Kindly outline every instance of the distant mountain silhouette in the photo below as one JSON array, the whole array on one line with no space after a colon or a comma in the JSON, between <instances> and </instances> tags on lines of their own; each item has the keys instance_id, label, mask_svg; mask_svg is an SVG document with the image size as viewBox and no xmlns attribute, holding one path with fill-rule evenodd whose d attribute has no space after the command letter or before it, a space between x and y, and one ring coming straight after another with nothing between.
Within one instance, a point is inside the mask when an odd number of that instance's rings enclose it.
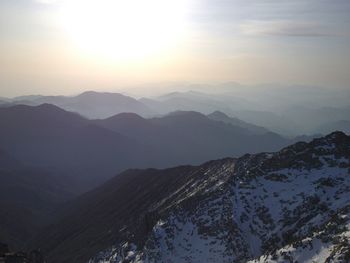
<instances>
[{"instance_id":1,"label":"distant mountain silhouette","mask_svg":"<svg viewBox=\"0 0 350 263\"><path fill-rule=\"evenodd\" d=\"M154 99L144 99L139 100L150 108L159 113L168 113L174 111L197 111L206 114L208 114L214 111L219 110L228 113L232 112L232 109L246 108L246 106L251 105L243 99L239 99L231 96L228 102L227 97L216 96L218 95L204 93L196 91L190 91L186 92L172 92L168 94L163 95Z\"/></svg>"},{"instance_id":2,"label":"distant mountain silhouette","mask_svg":"<svg viewBox=\"0 0 350 263\"><path fill-rule=\"evenodd\" d=\"M344 107L340 108L332 107L308 108L307 104L306 106L292 107L287 109L280 113L282 117L289 121L294 123L296 129L301 133L320 133L321 131L322 130L318 130L321 126L326 125L329 123L347 120L350 121L350 107ZM333 130L322 131L325 135L326 134L336 130L336 126Z\"/></svg>"},{"instance_id":3,"label":"distant mountain silhouette","mask_svg":"<svg viewBox=\"0 0 350 263\"><path fill-rule=\"evenodd\" d=\"M38 105L45 103L53 104L69 111L77 112L78 113L89 118L105 118L123 112L133 112L145 116L149 115L153 113L148 107L134 98L117 93L104 93L92 91L88 91L74 97L58 96L27 96L15 98L12 102L17 104Z\"/></svg>"},{"instance_id":4,"label":"distant mountain silhouette","mask_svg":"<svg viewBox=\"0 0 350 263\"><path fill-rule=\"evenodd\" d=\"M150 109L142 103L131 97L127 96L117 93L101 93L91 91L85 92L71 99L71 102L66 104L68 110L76 111L85 116L93 118L102 118L114 115L115 114L125 112L131 112L146 116L152 113Z\"/></svg>"},{"instance_id":5,"label":"distant mountain silhouette","mask_svg":"<svg viewBox=\"0 0 350 263\"><path fill-rule=\"evenodd\" d=\"M143 141L152 145L152 147L161 153L159 158L170 157L164 160L167 166L171 165L191 163L200 163L208 159L219 158L226 156L236 156L249 152L256 152L265 149L273 150L278 149L287 144L289 141L276 134L269 132L261 134L252 134L248 129L218 121L209 118L203 114L197 112L177 111L162 117L148 119L144 119L134 114L122 114L103 120L98 120L97 124L130 137L138 141Z\"/></svg>"},{"instance_id":6,"label":"distant mountain silhouette","mask_svg":"<svg viewBox=\"0 0 350 263\"><path fill-rule=\"evenodd\" d=\"M297 126L295 119L289 120L288 118L284 118L278 113L265 111L249 110L239 110L235 112L234 111L233 115L238 117L239 119L252 124L263 127L272 131L282 134L290 136L300 135L299 134L296 129L292 130Z\"/></svg>"},{"instance_id":7,"label":"distant mountain silhouette","mask_svg":"<svg viewBox=\"0 0 350 263\"><path fill-rule=\"evenodd\" d=\"M161 116L176 111L196 111L207 115L219 111L229 116L234 116L240 120L253 125L259 126L286 136L297 136L301 134L315 134L320 133L317 129L324 124L344 120L349 120L350 110L348 103L349 92L340 90L331 93L328 89L300 86L267 85L247 86L234 83L226 83L216 86L188 86L196 89L182 92L175 91L157 97L136 99L119 93L112 93L88 91L76 96L49 96L33 95L17 97L12 99L0 99L0 107L21 104L34 106L46 103L53 104L66 110L76 112L90 119L100 118L104 119L120 113L131 112L147 118Z\"/></svg>"},{"instance_id":8,"label":"distant mountain silhouette","mask_svg":"<svg viewBox=\"0 0 350 263\"><path fill-rule=\"evenodd\" d=\"M317 107L310 102L302 103L295 101L295 97L300 98L303 93L302 89L298 89L294 90L290 87L280 89L276 88L261 87L261 89L255 88L256 93L246 93L240 90L232 91L228 90L222 93L215 93L211 94L194 91L184 92L172 92L153 99L144 98L140 100L142 102L154 111L160 113L166 113L179 110L186 111L197 111L206 114L219 111L229 116L233 116L245 122L258 126L266 128L277 133L289 136L297 136L301 134L311 134L318 133L317 128L321 125L331 121L345 120L349 120L350 110L348 107ZM317 90L307 89L304 100L309 101L313 95L317 95ZM319 97L326 101L327 95L331 97L328 92ZM287 102L290 95L294 102ZM329 100L334 101L334 98Z\"/></svg>"},{"instance_id":9,"label":"distant mountain silhouette","mask_svg":"<svg viewBox=\"0 0 350 263\"><path fill-rule=\"evenodd\" d=\"M24 95L22 96L18 96L12 99L12 101L28 101L35 100L39 99L38 100L43 97L46 97L42 95ZM51 96L54 97L56 96Z\"/></svg>"},{"instance_id":10,"label":"distant mountain silhouette","mask_svg":"<svg viewBox=\"0 0 350 263\"><path fill-rule=\"evenodd\" d=\"M224 113L219 111L216 111L208 115L209 118L217 121L221 121L225 123L232 124L232 125L247 129L248 130L253 134L263 134L271 131L263 127L248 123L237 118L231 117L230 117Z\"/></svg>"},{"instance_id":11,"label":"distant mountain silhouette","mask_svg":"<svg viewBox=\"0 0 350 263\"><path fill-rule=\"evenodd\" d=\"M143 136L146 136L157 131L160 127L152 123L148 120L134 113L121 113L116 115L115 115L106 119L100 120L95 120L95 123L106 128L117 131L123 134L127 134L130 136L143 133Z\"/></svg>"},{"instance_id":12,"label":"distant mountain silhouette","mask_svg":"<svg viewBox=\"0 0 350 263\"><path fill-rule=\"evenodd\" d=\"M51 104L45 104L38 106L31 106L19 105L6 108L0 108L0 121L2 125L0 132L0 147L20 161L24 163L51 170L56 174L74 179L79 187L75 190L80 191L88 189L102 182L116 173L128 168L163 167L185 164L197 164L210 159L220 158L226 156L237 156L248 152L269 151L276 150L288 144L289 140L271 132L262 134L252 134L249 130L219 121L215 121L200 113L194 112L176 112L159 118L145 119L135 114L127 113L120 114L103 120L88 120L75 113L68 112Z\"/></svg>"},{"instance_id":13,"label":"distant mountain silhouette","mask_svg":"<svg viewBox=\"0 0 350 263\"><path fill-rule=\"evenodd\" d=\"M77 114L65 111L55 106L47 104L34 107L21 105L0 109L0 120L1 124L0 135L0 147L20 161L24 163L49 169L62 176L68 176L77 180L77 184L81 187L77 191L82 190L97 184L117 172L132 166L147 165L149 158L143 151L147 149L129 138L110 130L95 125Z\"/></svg>"}]
</instances>

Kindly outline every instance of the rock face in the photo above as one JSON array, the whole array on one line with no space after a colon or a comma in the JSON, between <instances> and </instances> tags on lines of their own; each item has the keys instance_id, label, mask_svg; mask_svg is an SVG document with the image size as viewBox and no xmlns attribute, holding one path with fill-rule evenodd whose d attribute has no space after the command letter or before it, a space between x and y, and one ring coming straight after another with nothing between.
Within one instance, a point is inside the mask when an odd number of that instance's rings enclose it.
<instances>
[{"instance_id":1,"label":"rock face","mask_svg":"<svg viewBox=\"0 0 350 263\"><path fill-rule=\"evenodd\" d=\"M114 244L100 252L89 261L90 263L115 262L269 262L350 262L350 137L338 131L325 137L314 140L310 143L297 143L276 153L264 153L244 156L238 159L228 159L210 162L204 165L183 171L191 175L181 177L186 179L165 196L150 205L145 213L136 218L129 217L129 224L120 226L119 234L115 236Z\"/></svg>"}]
</instances>

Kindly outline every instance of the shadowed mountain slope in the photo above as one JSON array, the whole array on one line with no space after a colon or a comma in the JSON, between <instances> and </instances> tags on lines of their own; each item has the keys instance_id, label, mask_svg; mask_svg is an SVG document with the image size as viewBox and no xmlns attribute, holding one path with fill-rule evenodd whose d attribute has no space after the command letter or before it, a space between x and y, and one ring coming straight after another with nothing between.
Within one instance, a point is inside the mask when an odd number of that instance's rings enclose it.
<instances>
[{"instance_id":1,"label":"shadowed mountain slope","mask_svg":"<svg viewBox=\"0 0 350 263\"><path fill-rule=\"evenodd\" d=\"M74 113L67 112L55 106L47 104L45 104L35 107L21 105L0 109L0 120L1 124L0 135L0 147L25 164L42 167L51 171L57 175L69 177L77 181L77 185L80 187L77 191L86 189L104 180L116 172L134 165L146 165L148 159L144 152L146 149L138 143L122 135L107 129L92 124L87 120Z\"/></svg>"},{"instance_id":2,"label":"shadowed mountain slope","mask_svg":"<svg viewBox=\"0 0 350 263\"><path fill-rule=\"evenodd\" d=\"M160 156L172 154L172 162L166 161L167 165L186 164L186 163L197 164L207 160L229 156L238 156L248 152L252 153L262 151L271 151L279 149L288 144L288 140L276 134L269 132L254 134L245 128L220 121L213 120L202 114L197 112L178 111L159 118L144 119L134 114L122 114L103 120L98 120L96 124L128 136L136 140L150 143L155 148L162 153Z\"/></svg>"},{"instance_id":3,"label":"shadowed mountain slope","mask_svg":"<svg viewBox=\"0 0 350 263\"><path fill-rule=\"evenodd\" d=\"M241 120L237 118L231 117L230 117L224 113L219 111L216 111L208 115L209 118L214 120L219 121L243 128L247 129L248 130L253 134L262 134L270 132L270 131L263 127L248 123Z\"/></svg>"},{"instance_id":4,"label":"shadowed mountain slope","mask_svg":"<svg viewBox=\"0 0 350 263\"><path fill-rule=\"evenodd\" d=\"M297 143L278 152L247 155L237 159L225 159L206 163L200 166L185 166L162 170L130 170L117 176L102 186L70 203L62 213L62 219L44 231L38 238L35 245L43 248L51 262L85 262L95 255L91 262L223 262L246 262L250 260L269 262L268 257L285 259L284 248L291 251L286 254L295 261L306 255L308 260L322 255L322 262L336 258L347 258L350 245L346 239L350 232L349 183L350 136L337 132L308 143ZM298 250L290 250L291 246Z\"/></svg>"},{"instance_id":5,"label":"shadowed mountain slope","mask_svg":"<svg viewBox=\"0 0 350 263\"><path fill-rule=\"evenodd\" d=\"M58 177L53 176L48 172L35 168L25 166L1 150L0 155L0 240L5 241L13 248L22 249L37 232L54 219L54 212L60 204L66 201L73 196L69 189L69 181Z\"/></svg>"},{"instance_id":6,"label":"shadowed mountain slope","mask_svg":"<svg viewBox=\"0 0 350 263\"><path fill-rule=\"evenodd\" d=\"M88 120L75 113L69 112L50 104L44 104L37 106L31 106L19 105L0 109L0 147L20 161L26 164L43 168L51 171L56 175L69 178L76 181L77 191L83 191L97 185L117 173L129 168L165 167L186 164L198 164L207 160L221 158L228 156L237 156L247 153L255 153L261 151L275 151L288 144L289 140L270 132L259 134L252 134L248 129L219 121L213 120L200 113L194 112L175 112L160 118L145 119L133 113L124 113L102 120Z\"/></svg>"}]
</instances>

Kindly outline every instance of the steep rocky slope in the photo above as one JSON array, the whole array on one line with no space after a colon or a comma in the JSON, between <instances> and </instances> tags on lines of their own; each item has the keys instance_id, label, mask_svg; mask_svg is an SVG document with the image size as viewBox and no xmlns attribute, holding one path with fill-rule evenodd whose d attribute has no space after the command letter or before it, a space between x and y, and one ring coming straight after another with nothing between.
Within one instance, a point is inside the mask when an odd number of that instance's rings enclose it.
<instances>
[{"instance_id":1,"label":"steep rocky slope","mask_svg":"<svg viewBox=\"0 0 350 263\"><path fill-rule=\"evenodd\" d=\"M90 262L245 262L313 262L345 262L349 259L350 209L350 177L349 172L350 138L339 131L308 143L297 143L276 153L264 153L244 156L238 159L226 159L209 162L197 167L190 166L161 170L133 170L118 176L100 188L83 196L66 210L64 219L42 233L39 241L51 262L86 262L91 257Z\"/></svg>"},{"instance_id":2,"label":"steep rocky slope","mask_svg":"<svg viewBox=\"0 0 350 263\"><path fill-rule=\"evenodd\" d=\"M298 143L273 154L246 155L236 161L230 161L217 167L213 166L204 172L201 179L189 183L188 187L174 200L169 203L167 199L160 201L154 210L159 212L159 217L143 242L135 239L132 235L94 258L91 262L183 262L245 262L249 260L253 262L348 262L350 258L350 177L349 172L350 138L341 133L334 133L323 138L315 140L308 144Z\"/></svg>"}]
</instances>

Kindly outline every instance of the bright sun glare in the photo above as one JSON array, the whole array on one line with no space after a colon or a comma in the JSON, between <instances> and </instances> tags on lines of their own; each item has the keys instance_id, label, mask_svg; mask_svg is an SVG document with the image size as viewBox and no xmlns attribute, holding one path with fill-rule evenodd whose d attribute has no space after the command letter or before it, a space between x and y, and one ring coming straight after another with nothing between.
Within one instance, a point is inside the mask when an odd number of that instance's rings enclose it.
<instances>
[{"instance_id":1,"label":"bright sun glare","mask_svg":"<svg viewBox=\"0 0 350 263\"><path fill-rule=\"evenodd\" d=\"M83 0L67 0L62 3L60 14L60 19L65 31L81 50L95 56L103 58L116 59L122 60L139 59L160 55L165 52L170 52L180 42L183 37L185 32L186 12L187 8L186 4L186 0Z\"/></svg>"}]
</instances>

